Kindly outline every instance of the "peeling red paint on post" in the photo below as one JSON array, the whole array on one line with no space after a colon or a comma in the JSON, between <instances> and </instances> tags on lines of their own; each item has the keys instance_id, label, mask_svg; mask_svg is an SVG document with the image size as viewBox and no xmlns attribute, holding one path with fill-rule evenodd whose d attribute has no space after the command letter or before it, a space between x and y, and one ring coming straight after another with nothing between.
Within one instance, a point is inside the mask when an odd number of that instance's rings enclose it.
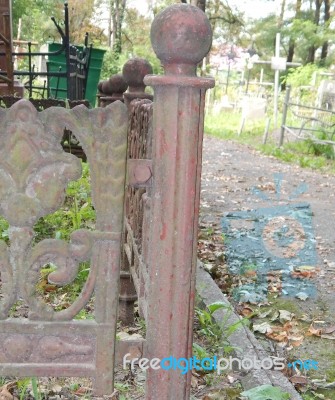
<instances>
[{"instance_id":1,"label":"peeling red paint on post","mask_svg":"<svg viewBox=\"0 0 335 400\"><path fill-rule=\"evenodd\" d=\"M205 15L199 8L183 4L177 4L166 9L156 17L152 25L151 38L153 47L165 70L165 76L147 76L144 82L154 88L155 94L153 125L153 178L152 191L149 263L150 288L148 302L147 341L147 354L148 358L173 356L177 358L191 356L195 282L197 230L199 205L204 103L205 90L214 86L214 79L196 77L196 66L209 51L212 37L209 21ZM190 388L190 374L181 375L179 371L148 370L146 400L185 400L189 398Z\"/></svg>"}]
</instances>

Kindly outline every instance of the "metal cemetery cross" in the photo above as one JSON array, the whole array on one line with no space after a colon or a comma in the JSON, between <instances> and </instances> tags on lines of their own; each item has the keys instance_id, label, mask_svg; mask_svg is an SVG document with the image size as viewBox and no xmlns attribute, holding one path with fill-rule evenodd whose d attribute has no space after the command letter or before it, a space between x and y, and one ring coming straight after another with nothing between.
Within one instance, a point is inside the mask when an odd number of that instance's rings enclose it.
<instances>
[{"instance_id":1,"label":"metal cemetery cross","mask_svg":"<svg viewBox=\"0 0 335 400\"><path fill-rule=\"evenodd\" d=\"M0 241L0 263L2 294L0 305L0 376L89 376L95 378L95 394L111 393L113 386L114 346L117 308L121 233L123 222L123 209L126 156L127 109L120 101L104 109L89 110L82 105L74 109L52 108L38 113L30 102L21 100L10 108L0 112L1 139L0 162L0 213L9 223L9 245ZM81 163L75 156L64 152L60 144L65 124L80 141L89 160L92 180L92 197L96 213L96 231L78 230L72 233L70 243L61 240L47 239L34 245L34 225L40 217L55 211L60 207L64 199L64 189L69 181L77 179L81 176ZM77 274L79 262L90 260L90 273L80 295L67 309L57 312L35 295L40 268L50 263L57 265L57 270L48 275L49 281L61 286L72 282ZM72 320L91 298L95 290L95 321L78 321ZM29 307L28 318L9 319L10 308L19 300L23 300Z\"/></svg>"}]
</instances>

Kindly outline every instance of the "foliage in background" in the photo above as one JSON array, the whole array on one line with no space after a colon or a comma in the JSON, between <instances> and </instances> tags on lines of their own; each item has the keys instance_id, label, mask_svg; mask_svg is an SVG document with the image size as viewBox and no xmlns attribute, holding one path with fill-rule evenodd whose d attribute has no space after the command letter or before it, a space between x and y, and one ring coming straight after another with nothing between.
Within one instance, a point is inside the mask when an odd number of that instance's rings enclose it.
<instances>
[{"instance_id":1,"label":"foliage in background","mask_svg":"<svg viewBox=\"0 0 335 400\"><path fill-rule=\"evenodd\" d=\"M63 20L63 0L38 0L34 1L28 0L13 0L12 11L13 9L13 37L15 40L18 36L19 17L22 19L20 37L20 39L28 41L35 41L41 44L46 41L49 37L54 38L58 38L58 34L50 17L53 16L59 21Z\"/></svg>"},{"instance_id":2,"label":"foliage in background","mask_svg":"<svg viewBox=\"0 0 335 400\"><path fill-rule=\"evenodd\" d=\"M53 41L60 42L61 39L54 24L51 19L53 15L64 31L64 0L13 0L13 37L17 38L18 34L19 18L21 18L21 26L20 39L28 41L34 41L41 45L49 41ZM103 30L98 26L94 25L93 17L94 11L94 0L71 0L68 2L69 16L70 42L76 44L83 44L86 32L89 32L91 41L102 43L105 39L103 35Z\"/></svg>"},{"instance_id":3,"label":"foliage in background","mask_svg":"<svg viewBox=\"0 0 335 400\"><path fill-rule=\"evenodd\" d=\"M101 79L108 79L112 74L121 73L124 64L131 58L138 57L147 59L153 67L154 74L162 73L160 63L152 49L150 39L150 34L151 18L140 15L136 9L130 7L126 9L122 31L122 53L118 54L114 49L106 48L107 50L105 54L101 74Z\"/></svg>"},{"instance_id":4,"label":"foliage in background","mask_svg":"<svg viewBox=\"0 0 335 400\"><path fill-rule=\"evenodd\" d=\"M333 6L334 1L312 2L305 0L280 0L280 12L252 19L244 15L238 4L221 0L150 0L147 16L141 15L130 0L69 0L71 42L82 45L86 31L95 47L110 48L106 54L101 78L106 79L112 74L120 72L125 61L133 56L146 58L153 64L154 72L160 72L161 67L151 48L150 39L150 24L156 14L169 5L182 2L196 5L205 9L213 30L215 43L229 46L233 44L245 48L254 47L261 59L269 60L273 56L275 35L279 30L281 34L281 55L293 61L305 63L312 62L328 65L333 61L335 47L331 46L334 35L333 15L329 13L328 6ZM22 17L21 39L36 41L40 44L44 43L49 39L59 41L59 36L50 18L53 14L58 21L63 21L63 0L13 0L13 23L14 39L17 35L18 19ZM264 68L265 79L273 80L273 71L269 68ZM256 67L251 72L252 78L260 74ZM318 9L318 4L323 6Z\"/></svg>"},{"instance_id":5,"label":"foliage in background","mask_svg":"<svg viewBox=\"0 0 335 400\"><path fill-rule=\"evenodd\" d=\"M324 69L319 67L315 64L313 64L309 63L309 64L302 66L301 66L294 68L290 68L287 75L285 79L285 82L293 87L306 86L308 86L312 84L312 80L313 76L315 73L319 73L324 71Z\"/></svg>"}]
</instances>

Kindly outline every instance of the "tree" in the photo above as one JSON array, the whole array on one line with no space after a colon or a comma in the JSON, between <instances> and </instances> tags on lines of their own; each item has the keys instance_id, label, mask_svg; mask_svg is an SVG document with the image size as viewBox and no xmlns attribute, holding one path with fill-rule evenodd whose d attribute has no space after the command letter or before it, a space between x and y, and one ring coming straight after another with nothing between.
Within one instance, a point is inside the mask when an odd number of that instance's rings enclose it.
<instances>
[{"instance_id":1,"label":"tree","mask_svg":"<svg viewBox=\"0 0 335 400\"><path fill-rule=\"evenodd\" d=\"M330 5L330 0L324 0L324 25L328 28L329 28L330 16L330 9L331 3ZM322 46L321 57L321 64L324 64L328 54L328 40L326 39L323 44Z\"/></svg>"},{"instance_id":2,"label":"tree","mask_svg":"<svg viewBox=\"0 0 335 400\"><path fill-rule=\"evenodd\" d=\"M198 7L203 11L205 12L206 10L206 0L190 0L190 4ZM187 0L182 0L182 3L187 3Z\"/></svg>"},{"instance_id":3,"label":"tree","mask_svg":"<svg viewBox=\"0 0 335 400\"><path fill-rule=\"evenodd\" d=\"M54 16L58 20L63 19L63 0L58 0L13 0L13 37L17 37L18 24L19 18L21 18L22 24L21 39L25 40L38 42L41 43L46 40L49 34L54 37L58 37L56 28L51 20L51 16Z\"/></svg>"},{"instance_id":4,"label":"tree","mask_svg":"<svg viewBox=\"0 0 335 400\"><path fill-rule=\"evenodd\" d=\"M59 21L61 26L64 18L64 0L13 0L13 27L14 37L16 36L19 17L22 18L22 33L21 38L26 40L35 41L41 43L46 41L50 36L58 39L58 34L56 28L51 20L52 15ZM94 0L69 0L69 15L70 39L72 43L82 43L85 36L86 31L94 30L91 21L94 9Z\"/></svg>"},{"instance_id":5,"label":"tree","mask_svg":"<svg viewBox=\"0 0 335 400\"><path fill-rule=\"evenodd\" d=\"M110 12L111 18L109 26L110 27L109 36L109 43L110 47L113 47L115 53L120 54L122 50L122 27L124 19L125 12L126 6L126 0L110 0Z\"/></svg>"},{"instance_id":6,"label":"tree","mask_svg":"<svg viewBox=\"0 0 335 400\"><path fill-rule=\"evenodd\" d=\"M86 32L92 31L92 24L91 22L94 10L94 0L84 0L86 1L78 0L69 0L69 17L70 37L70 41L73 43L79 44L83 42Z\"/></svg>"},{"instance_id":7,"label":"tree","mask_svg":"<svg viewBox=\"0 0 335 400\"><path fill-rule=\"evenodd\" d=\"M287 57L287 62L292 62L293 60L295 45L295 41L291 38L290 37L289 43L289 47ZM300 17L301 12L302 0L298 0L296 1L295 12L295 19L299 19Z\"/></svg>"},{"instance_id":8,"label":"tree","mask_svg":"<svg viewBox=\"0 0 335 400\"><path fill-rule=\"evenodd\" d=\"M323 0L315 0L315 4L314 19L313 21L315 26L315 33L317 33L317 29L319 25L320 19L320 14L321 4ZM314 63L315 59L316 44L314 43L313 42L309 48L307 60L306 59L307 63Z\"/></svg>"}]
</instances>

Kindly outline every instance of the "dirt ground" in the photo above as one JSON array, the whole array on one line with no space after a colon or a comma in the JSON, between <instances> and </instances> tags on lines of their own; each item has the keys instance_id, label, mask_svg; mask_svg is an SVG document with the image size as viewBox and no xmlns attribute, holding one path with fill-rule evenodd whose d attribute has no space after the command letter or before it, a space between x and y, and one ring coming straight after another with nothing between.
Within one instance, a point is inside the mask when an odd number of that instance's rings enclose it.
<instances>
[{"instance_id":1,"label":"dirt ground","mask_svg":"<svg viewBox=\"0 0 335 400\"><path fill-rule=\"evenodd\" d=\"M335 205L334 197L335 177L316 171L301 168L298 166L286 164L272 157L265 156L250 147L205 135L203 161L200 224L212 224L216 226L227 221L226 213L235 213L248 212L265 208L293 207L297 204L303 203L308 204L312 212L311 219L312 225L309 238L305 242L315 246L317 255L316 261L312 262L312 254L307 252L303 262L304 274L308 275L308 284L316 290L305 300L298 299L293 292L288 296L282 295L277 298L286 304L284 308L303 316L308 323L302 330L302 335L307 339L293 350L294 357L317 360L319 364L318 376L335 381L335 346L333 333L327 340L310 334L309 325L331 332L335 324ZM224 247L226 255L236 243L228 240ZM264 247L264 237L254 238L258 247L262 241ZM304 239L297 246L295 254L304 247ZM242 252L247 250L240 248L233 254L238 255L238 251ZM298 284L306 281L298 280L294 280ZM298 222L299 230L303 229L302 225ZM276 214L276 219L280 221L280 216ZM284 261L290 262L289 256ZM311 254L310 264L308 258Z\"/></svg>"}]
</instances>

